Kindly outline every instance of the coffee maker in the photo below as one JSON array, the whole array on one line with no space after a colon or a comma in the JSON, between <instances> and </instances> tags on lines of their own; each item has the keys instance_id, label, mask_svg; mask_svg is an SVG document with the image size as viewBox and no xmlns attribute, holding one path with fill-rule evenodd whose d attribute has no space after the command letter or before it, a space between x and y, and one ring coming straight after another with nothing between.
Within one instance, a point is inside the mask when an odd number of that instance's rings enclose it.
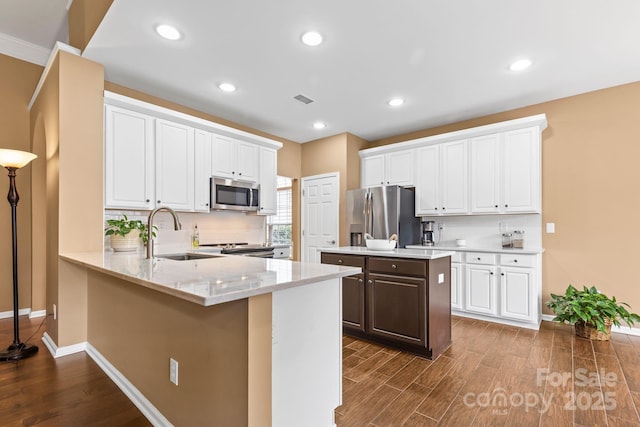
<instances>
[{"instance_id":1,"label":"coffee maker","mask_svg":"<svg viewBox=\"0 0 640 427\"><path fill-rule=\"evenodd\" d=\"M422 233L421 244L424 246L434 246L435 221L422 221L421 223Z\"/></svg>"}]
</instances>

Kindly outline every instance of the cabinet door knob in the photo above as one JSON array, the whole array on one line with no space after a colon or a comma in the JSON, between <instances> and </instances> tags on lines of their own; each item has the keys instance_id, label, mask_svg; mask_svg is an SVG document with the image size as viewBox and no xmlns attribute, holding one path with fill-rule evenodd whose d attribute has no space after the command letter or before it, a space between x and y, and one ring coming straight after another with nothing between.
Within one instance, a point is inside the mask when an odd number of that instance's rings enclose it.
<instances>
[{"instance_id":1,"label":"cabinet door knob","mask_svg":"<svg viewBox=\"0 0 640 427\"><path fill-rule=\"evenodd\" d=\"M436 206L435 208L436 212L438 209Z\"/></svg>"},{"instance_id":2,"label":"cabinet door knob","mask_svg":"<svg viewBox=\"0 0 640 427\"><path fill-rule=\"evenodd\" d=\"M150 201L150 199L146 199L146 203L149 203Z\"/></svg>"},{"instance_id":3,"label":"cabinet door knob","mask_svg":"<svg viewBox=\"0 0 640 427\"><path fill-rule=\"evenodd\" d=\"M209 204L210 203L205 203L205 207L206 205L208 208Z\"/></svg>"},{"instance_id":4,"label":"cabinet door knob","mask_svg":"<svg viewBox=\"0 0 640 427\"><path fill-rule=\"evenodd\" d=\"M501 273L501 276L505 276L505 273Z\"/></svg>"},{"instance_id":5,"label":"cabinet door knob","mask_svg":"<svg viewBox=\"0 0 640 427\"><path fill-rule=\"evenodd\" d=\"M397 265L396 264L392 264L391 266L393 269L397 269Z\"/></svg>"},{"instance_id":6,"label":"cabinet door knob","mask_svg":"<svg viewBox=\"0 0 640 427\"><path fill-rule=\"evenodd\" d=\"M508 204L505 204L505 208L508 207Z\"/></svg>"},{"instance_id":7,"label":"cabinet door knob","mask_svg":"<svg viewBox=\"0 0 640 427\"><path fill-rule=\"evenodd\" d=\"M482 259L479 257L477 257L477 260L479 261Z\"/></svg>"},{"instance_id":8,"label":"cabinet door knob","mask_svg":"<svg viewBox=\"0 0 640 427\"><path fill-rule=\"evenodd\" d=\"M337 263L338 262L340 264L344 263L343 262L343 260L342 259L338 259Z\"/></svg>"},{"instance_id":9,"label":"cabinet door knob","mask_svg":"<svg viewBox=\"0 0 640 427\"><path fill-rule=\"evenodd\" d=\"M442 210L446 210L445 206L444 208L443 206Z\"/></svg>"},{"instance_id":10,"label":"cabinet door knob","mask_svg":"<svg viewBox=\"0 0 640 427\"><path fill-rule=\"evenodd\" d=\"M519 261L516 259L515 258L514 263L517 263Z\"/></svg>"},{"instance_id":11,"label":"cabinet door knob","mask_svg":"<svg viewBox=\"0 0 640 427\"><path fill-rule=\"evenodd\" d=\"M372 284L374 282L372 280L368 280L367 282L368 284Z\"/></svg>"},{"instance_id":12,"label":"cabinet door knob","mask_svg":"<svg viewBox=\"0 0 640 427\"><path fill-rule=\"evenodd\" d=\"M159 200L157 200L157 203L159 204L162 202Z\"/></svg>"},{"instance_id":13,"label":"cabinet door knob","mask_svg":"<svg viewBox=\"0 0 640 427\"><path fill-rule=\"evenodd\" d=\"M498 205L497 204L493 207L498 208Z\"/></svg>"},{"instance_id":14,"label":"cabinet door knob","mask_svg":"<svg viewBox=\"0 0 640 427\"><path fill-rule=\"evenodd\" d=\"M358 279L359 284L360 283L363 283L363 279Z\"/></svg>"},{"instance_id":15,"label":"cabinet door knob","mask_svg":"<svg viewBox=\"0 0 640 427\"><path fill-rule=\"evenodd\" d=\"M494 275L494 272L490 272L490 275Z\"/></svg>"}]
</instances>

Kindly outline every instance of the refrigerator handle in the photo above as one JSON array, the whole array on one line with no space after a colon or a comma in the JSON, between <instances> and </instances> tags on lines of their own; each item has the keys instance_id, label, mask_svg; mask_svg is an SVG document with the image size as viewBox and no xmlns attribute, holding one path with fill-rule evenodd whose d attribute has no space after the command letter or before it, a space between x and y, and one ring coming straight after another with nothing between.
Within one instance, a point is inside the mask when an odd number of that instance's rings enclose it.
<instances>
[{"instance_id":1,"label":"refrigerator handle","mask_svg":"<svg viewBox=\"0 0 640 427\"><path fill-rule=\"evenodd\" d=\"M367 194L367 201L366 205L367 207L367 211L365 219L365 232L373 236L373 214L372 210L373 206L372 207L373 202L372 195L369 191Z\"/></svg>"}]
</instances>

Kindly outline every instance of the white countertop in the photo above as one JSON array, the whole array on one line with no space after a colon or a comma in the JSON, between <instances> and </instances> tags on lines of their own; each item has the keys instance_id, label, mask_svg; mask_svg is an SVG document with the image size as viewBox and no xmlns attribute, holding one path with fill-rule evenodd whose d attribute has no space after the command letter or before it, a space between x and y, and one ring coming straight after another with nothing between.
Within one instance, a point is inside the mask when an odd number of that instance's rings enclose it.
<instances>
[{"instance_id":1,"label":"white countertop","mask_svg":"<svg viewBox=\"0 0 640 427\"><path fill-rule=\"evenodd\" d=\"M454 251L450 251L430 248L428 249L421 248L417 249L405 248L407 249L379 250L373 250L363 247L349 246L351 247L325 248L321 248L321 252L359 255L378 256L404 258L429 259L436 259L450 256L454 254Z\"/></svg>"},{"instance_id":2,"label":"white countertop","mask_svg":"<svg viewBox=\"0 0 640 427\"><path fill-rule=\"evenodd\" d=\"M142 253L119 253L106 251L78 253L60 254L61 259L167 294L205 306L209 306L294 287L360 273L361 268L298 262L280 259L269 259L231 255L220 255L215 258L181 261L158 258L151 260L145 259Z\"/></svg>"},{"instance_id":3,"label":"white countertop","mask_svg":"<svg viewBox=\"0 0 640 427\"><path fill-rule=\"evenodd\" d=\"M406 248L411 249L424 249L462 252L477 252L494 253L517 254L540 254L544 252L544 248L536 248L526 247L522 249L518 249L514 248L506 249L496 246L487 247L477 246L460 246L450 245L452 246L444 245L427 246L415 245L407 245Z\"/></svg>"}]
</instances>

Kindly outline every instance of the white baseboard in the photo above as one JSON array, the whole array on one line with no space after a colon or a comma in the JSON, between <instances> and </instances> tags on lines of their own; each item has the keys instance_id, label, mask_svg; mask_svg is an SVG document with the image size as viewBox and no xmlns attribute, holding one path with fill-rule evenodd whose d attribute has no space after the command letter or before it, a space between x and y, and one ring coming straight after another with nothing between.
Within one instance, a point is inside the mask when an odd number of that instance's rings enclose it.
<instances>
[{"instance_id":1,"label":"white baseboard","mask_svg":"<svg viewBox=\"0 0 640 427\"><path fill-rule=\"evenodd\" d=\"M57 358L80 352L86 351L87 342L85 342L63 347L58 347L51 337L50 337L46 331L43 335L42 340L45 345L53 357Z\"/></svg>"},{"instance_id":2,"label":"white baseboard","mask_svg":"<svg viewBox=\"0 0 640 427\"><path fill-rule=\"evenodd\" d=\"M612 332L620 333L630 335L636 336L640 336L640 328L632 328L625 326L621 326L619 327L614 325L613 327L612 325ZM542 314L542 320L547 321L553 322L553 320L555 316L553 315L546 314Z\"/></svg>"},{"instance_id":3,"label":"white baseboard","mask_svg":"<svg viewBox=\"0 0 640 427\"><path fill-rule=\"evenodd\" d=\"M34 318L46 317L46 310L38 310L36 311L31 311L29 314L29 318L33 319Z\"/></svg>"},{"instance_id":4,"label":"white baseboard","mask_svg":"<svg viewBox=\"0 0 640 427\"><path fill-rule=\"evenodd\" d=\"M130 400L154 426L165 427L169 427L173 426L147 398L129 381L105 358L99 352L95 347L87 342L85 351Z\"/></svg>"},{"instance_id":5,"label":"white baseboard","mask_svg":"<svg viewBox=\"0 0 640 427\"><path fill-rule=\"evenodd\" d=\"M0 312L0 319L11 318L13 317L13 310L9 310L11 311ZM31 308L22 308L24 309L19 309L19 316L26 315L30 315L31 311Z\"/></svg>"},{"instance_id":6,"label":"white baseboard","mask_svg":"<svg viewBox=\"0 0 640 427\"><path fill-rule=\"evenodd\" d=\"M535 330L539 330L540 323L530 323L514 321L498 317L488 316L484 316L484 315L466 312L454 310L450 313L455 316L468 318L490 322L495 323L512 326L528 329Z\"/></svg>"}]
</instances>

